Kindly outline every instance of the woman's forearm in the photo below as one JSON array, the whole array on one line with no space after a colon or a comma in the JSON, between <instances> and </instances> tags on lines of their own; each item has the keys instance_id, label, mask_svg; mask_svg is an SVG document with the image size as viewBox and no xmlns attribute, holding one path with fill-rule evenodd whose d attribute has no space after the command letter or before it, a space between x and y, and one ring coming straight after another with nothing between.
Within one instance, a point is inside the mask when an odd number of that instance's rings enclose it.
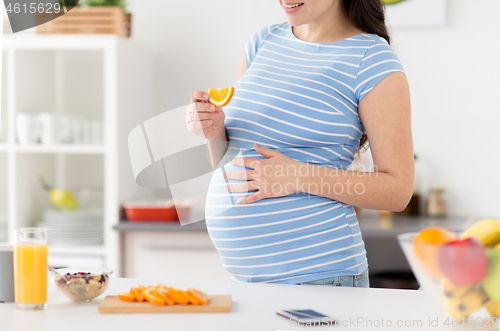
<instances>
[{"instance_id":1,"label":"woman's forearm","mask_svg":"<svg viewBox=\"0 0 500 331\"><path fill-rule=\"evenodd\" d=\"M408 203L411 197L413 189L413 180L412 176L408 176L404 179L400 178L394 174L383 172L358 172L346 170L334 169L303 163L298 167L299 172L295 178L297 178L297 191L325 197L358 207L370 209L396 211L400 211L404 209Z\"/></svg>"},{"instance_id":2,"label":"woman's forearm","mask_svg":"<svg viewBox=\"0 0 500 331\"><path fill-rule=\"evenodd\" d=\"M210 161L212 168L215 170L218 164L219 164L226 152L228 147L228 140L225 128L218 137L214 139L210 140L207 139L207 149L208 157Z\"/></svg>"}]
</instances>

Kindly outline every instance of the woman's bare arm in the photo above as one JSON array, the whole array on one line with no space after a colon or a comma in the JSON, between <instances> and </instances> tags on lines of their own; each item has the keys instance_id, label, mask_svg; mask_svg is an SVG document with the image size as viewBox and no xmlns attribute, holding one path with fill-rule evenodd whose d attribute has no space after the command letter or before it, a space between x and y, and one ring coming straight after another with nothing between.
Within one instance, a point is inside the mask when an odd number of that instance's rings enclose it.
<instances>
[{"instance_id":1,"label":"woman's bare arm","mask_svg":"<svg viewBox=\"0 0 500 331\"><path fill-rule=\"evenodd\" d=\"M331 192L319 192L320 195L352 205L365 208L400 211L405 208L413 192L414 158L411 128L411 112L409 88L406 76L400 72L389 74L359 103L359 114L366 131L375 167L375 172L359 172L345 171L339 172L339 177L319 176L311 176L302 179L305 184L305 192L314 194L314 184L329 183L324 188L331 187ZM336 184L338 188L337 193L333 189ZM312 174L319 169L311 169ZM335 175L330 170L329 175ZM318 166L310 166L314 168Z\"/></svg>"}]
</instances>

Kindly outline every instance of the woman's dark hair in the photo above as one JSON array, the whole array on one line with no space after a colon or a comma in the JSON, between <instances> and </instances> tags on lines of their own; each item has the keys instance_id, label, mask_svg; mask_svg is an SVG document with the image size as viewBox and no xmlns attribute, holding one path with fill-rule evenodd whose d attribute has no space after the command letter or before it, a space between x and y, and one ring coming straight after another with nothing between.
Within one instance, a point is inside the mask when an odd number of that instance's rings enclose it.
<instances>
[{"instance_id":1,"label":"woman's dark hair","mask_svg":"<svg viewBox=\"0 0 500 331\"><path fill-rule=\"evenodd\" d=\"M368 33L375 34L384 39L390 44L390 38L388 30L385 23L385 18L384 5L382 0L343 0L344 8L347 15L355 27ZM364 148L367 142L367 138L366 134L363 134L360 142L360 150Z\"/></svg>"}]
</instances>

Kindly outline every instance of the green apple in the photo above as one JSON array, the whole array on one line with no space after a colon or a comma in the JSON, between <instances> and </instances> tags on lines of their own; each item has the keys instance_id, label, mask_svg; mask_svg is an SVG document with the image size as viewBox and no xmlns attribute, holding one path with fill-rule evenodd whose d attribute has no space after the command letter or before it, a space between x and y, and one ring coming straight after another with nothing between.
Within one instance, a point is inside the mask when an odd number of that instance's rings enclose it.
<instances>
[{"instance_id":1,"label":"green apple","mask_svg":"<svg viewBox=\"0 0 500 331\"><path fill-rule=\"evenodd\" d=\"M487 249L488 263L488 268L485 276L482 281L483 287L485 291L491 300L498 302L500 302L500 249Z\"/></svg>"},{"instance_id":2,"label":"green apple","mask_svg":"<svg viewBox=\"0 0 500 331\"><path fill-rule=\"evenodd\" d=\"M54 206L61 210L75 210L79 207L76 199L69 190L64 189L52 188L50 191L50 199Z\"/></svg>"}]
</instances>

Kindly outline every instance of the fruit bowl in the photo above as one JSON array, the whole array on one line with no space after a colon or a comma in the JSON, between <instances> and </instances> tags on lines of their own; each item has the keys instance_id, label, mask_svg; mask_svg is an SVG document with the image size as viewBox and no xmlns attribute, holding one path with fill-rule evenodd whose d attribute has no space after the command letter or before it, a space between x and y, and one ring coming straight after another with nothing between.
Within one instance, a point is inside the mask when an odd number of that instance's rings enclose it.
<instances>
[{"instance_id":1,"label":"fruit bowl","mask_svg":"<svg viewBox=\"0 0 500 331\"><path fill-rule=\"evenodd\" d=\"M57 269L59 275L52 274L52 281L61 293L62 293L68 298L74 301L89 301L101 295L107 288L110 282L110 276L113 272L113 270L101 268L65 268L63 269Z\"/></svg>"},{"instance_id":2,"label":"fruit bowl","mask_svg":"<svg viewBox=\"0 0 500 331\"><path fill-rule=\"evenodd\" d=\"M427 228L418 233L406 233L398 236L399 243L422 290L426 292L432 302L439 317L440 326L451 329L498 330L500 310L500 245L485 245L484 236L470 236L465 233L455 233L439 228ZM500 224L498 230L498 239L500 242Z\"/></svg>"}]
</instances>

